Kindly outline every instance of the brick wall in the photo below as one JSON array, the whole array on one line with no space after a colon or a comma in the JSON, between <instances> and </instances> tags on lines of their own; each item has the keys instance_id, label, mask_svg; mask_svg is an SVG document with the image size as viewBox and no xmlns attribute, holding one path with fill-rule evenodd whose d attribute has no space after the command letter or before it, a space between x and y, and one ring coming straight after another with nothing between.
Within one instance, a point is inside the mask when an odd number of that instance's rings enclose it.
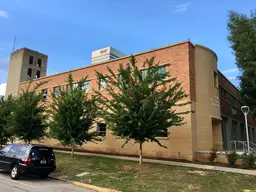
<instances>
[{"instance_id":1,"label":"brick wall","mask_svg":"<svg viewBox=\"0 0 256 192\"><path fill-rule=\"evenodd\" d=\"M190 95L189 99L195 102L196 98L195 89L195 72L193 58L193 45L189 42L184 42L177 44L142 53L136 54L137 65L139 69L143 69L143 64L146 59L149 59L154 56L155 58L155 63L159 63L159 65L170 64L167 69L170 73L172 77L177 77L177 81L181 82L183 89L186 93ZM71 72L75 81L79 80L83 77L88 76L87 80L91 80L91 89L98 90L98 82L96 76L95 71L97 71L104 74L108 74L107 67L111 68L117 75L120 62L121 63L125 64L129 62L129 57L124 57L111 61L78 69L72 70ZM39 82L44 81L50 81L47 83L40 87L43 89L48 88L48 92L53 90L53 87L61 85L64 86L68 83L65 82L69 72L65 72L54 75L38 79L32 82L32 86ZM27 86L29 82L25 82L20 84L20 90Z\"/></svg>"}]
</instances>

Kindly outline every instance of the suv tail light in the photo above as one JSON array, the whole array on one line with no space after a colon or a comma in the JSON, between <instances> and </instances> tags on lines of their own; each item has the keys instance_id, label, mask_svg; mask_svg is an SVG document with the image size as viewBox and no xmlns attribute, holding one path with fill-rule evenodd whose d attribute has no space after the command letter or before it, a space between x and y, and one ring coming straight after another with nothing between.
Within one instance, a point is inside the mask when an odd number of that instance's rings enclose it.
<instances>
[{"instance_id":1,"label":"suv tail light","mask_svg":"<svg viewBox=\"0 0 256 192\"><path fill-rule=\"evenodd\" d=\"M31 165L32 164L30 158L25 158L23 161L25 165Z\"/></svg>"}]
</instances>

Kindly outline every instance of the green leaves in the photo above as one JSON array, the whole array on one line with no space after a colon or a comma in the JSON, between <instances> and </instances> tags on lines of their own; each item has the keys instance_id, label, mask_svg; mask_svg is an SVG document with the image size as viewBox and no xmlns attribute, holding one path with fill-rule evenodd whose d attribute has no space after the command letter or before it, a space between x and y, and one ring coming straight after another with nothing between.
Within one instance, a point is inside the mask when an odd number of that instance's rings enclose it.
<instances>
[{"instance_id":1,"label":"green leaves","mask_svg":"<svg viewBox=\"0 0 256 192\"><path fill-rule=\"evenodd\" d=\"M190 104L190 102L183 101L188 95L184 93L181 87L181 84L176 81L176 79L170 76L166 69L169 65L161 66L155 63L155 58L147 59L144 63L144 70L142 71L138 69L136 60L134 56L131 56L130 61L127 65L120 64L118 71L119 75L117 75L108 67L109 76L97 72L98 79L104 79L108 85L106 90L109 96L108 97L100 91L95 91L97 98L97 105L100 109L100 116L104 118L114 135L118 136L125 139L127 143L130 139L134 139L135 141L140 143L149 142L155 142L162 146L157 138L159 137L168 135L167 129L173 126L178 126L184 124L184 118L182 115L189 113L191 111L176 112L175 108Z\"/></svg>"},{"instance_id":2,"label":"green leaves","mask_svg":"<svg viewBox=\"0 0 256 192\"><path fill-rule=\"evenodd\" d=\"M48 117L44 103L41 103L42 93L37 93L37 89L42 85L47 82L42 82L34 86L36 87L31 88L31 83L27 88L23 90L20 96L16 99L15 106L14 110L12 112L8 130L11 133L16 137L26 142L29 143L33 140L40 140L45 136L45 132L47 127L47 123L46 121Z\"/></svg>"},{"instance_id":3,"label":"green leaves","mask_svg":"<svg viewBox=\"0 0 256 192\"><path fill-rule=\"evenodd\" d=\"M9 125L11 116L12 113L15 108L15 98L14 98L11 96L9 96L5 101L4 98L1 98L0 101L0 144L1 146L7 143L9 140L13 135L8 130Z\"/></svg>"},{"instance_id":4,"label":"green leaves","mask_svg":"<svg viewBox=\"0 0 256 192\"><path fill-rule=\"evenodd\" d=\"M227 24L228 32L229 30L228 39L236 57L236 62L237 66L240 70L241 74L239 78L240 80L240 84L241 94L242 98L246 105L250 106L251 111L254 116L256 115L256 99L255 101L256 95L256 45L256 15L255 11L251 12L250 16L231 11L229 13L229 19Z\"/></svg>"},{"instance_id":5,"label":"green leaves","mask_svg":"<svg viewBox=\"0 0 256 192\"><path fill-rule=\"evenodd\" d=\"M81 145L88 142L97 141L101 140L97 136L97 132L92 130L93 128L92 126L94 122L96 117L97 107L95 106L94 97L89 97L84 88L86 81L86 77L75 83L71 74L69 74L67 80L68 86L68 91L63 88L60 88L60 93L56 96L52 94L52 102L50 105L50 124L49 122L51 136L57 139L65 146L70 146L74 149L76 145Z\"/></svg>"}]
</instances>

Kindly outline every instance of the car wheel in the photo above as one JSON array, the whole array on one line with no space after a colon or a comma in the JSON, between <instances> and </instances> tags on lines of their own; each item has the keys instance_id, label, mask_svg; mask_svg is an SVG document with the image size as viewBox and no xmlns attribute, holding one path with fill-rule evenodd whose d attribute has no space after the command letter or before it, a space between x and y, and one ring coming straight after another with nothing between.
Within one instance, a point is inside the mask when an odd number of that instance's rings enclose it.
<instances>
[{"instance_id":1,"label":"car wheel","mask_svg":"<svg viewBox=\"0 0 256 192\"><path fill-rule=\"evenodd\" d=\"M48 177L48 174L43 174L39 175L40 177L40 178L44 179Z\"/></svg>"},{"instance_id":2,"label":"car wheel","mask_svg":"<svg viewBox=\"0 0 256 192\"><path fill-rule=\"evenodd\" d=\"M11 170L11 174L9 175L11 175L11 179L16 180L18 179L20 175L19 171L19 167L16 165L14 165Z\"/></svg>"}]
</instances>

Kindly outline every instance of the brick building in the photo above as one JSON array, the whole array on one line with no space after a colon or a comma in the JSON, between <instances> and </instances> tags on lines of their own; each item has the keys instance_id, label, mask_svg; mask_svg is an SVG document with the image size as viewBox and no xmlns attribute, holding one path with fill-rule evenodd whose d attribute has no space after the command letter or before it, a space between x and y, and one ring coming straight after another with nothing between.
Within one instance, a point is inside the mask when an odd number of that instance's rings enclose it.
<instances>
[{"instance_id":1,"label":"brick building","mask_svg":"<svg viewBox=\"0 0 256 192\"><path fill-rule=\"evenodd\" d=\"M157 61L174 77L177 77L177 81L182 82L183 90L190 95L185 99L191 101L191 105L187 106L183 110L192 110L195 112L185 116L186 125L168 128L169 136L159 138L160 142L168 148L161 148L155 143L146 143L144 146L144 156L155 158L196 160L199 152L212 150L211 148L216 147L220 150L231 148L231 140L245 138L240 136L244 133L243 118L239 108L241 104L238 90L217 70L217 55L210 49L201 45L193 44L189 41L185 41L156 49L136 54L134 54L137 60L138 67L143 71L143 62L148 58L155 56ZM103 123L99 122L95 127L105 139L101 142L97 144L89 143L80 148L84 150L93 152L114 154L127 155L139 155L139 146L133 142L129 142L124 148L120 148L125 141L114 137L110 131L106 130L107 125ZM116 74L120 63L128 63L129 57L127 56L73 70L71 72L75 81L79 80L82 77L88 76L86 86L89 94L93 94L93 90L104 89L98 83L95 72L108 73L107 67L110 67ZM47 91L47 99L50 103L50 96L51 92L57 92L59 86L67 87L66 78L70 72L61 73L36 79L31 83L35 84L41 81L51 80L40 88ZM254 129L255 123L251 119L249 122L251 129L251 138L255 140L256 135ZM46 139L42 142L55 146L59 146L58 142L52 139ZM24 82L20 84L20 90L27 86L29 82ZM230 99L224 99L226 93ZM165 64L171 64L166 67ZM233 114L236 109L236 115Z\"/></svg>"}]
</instances>

